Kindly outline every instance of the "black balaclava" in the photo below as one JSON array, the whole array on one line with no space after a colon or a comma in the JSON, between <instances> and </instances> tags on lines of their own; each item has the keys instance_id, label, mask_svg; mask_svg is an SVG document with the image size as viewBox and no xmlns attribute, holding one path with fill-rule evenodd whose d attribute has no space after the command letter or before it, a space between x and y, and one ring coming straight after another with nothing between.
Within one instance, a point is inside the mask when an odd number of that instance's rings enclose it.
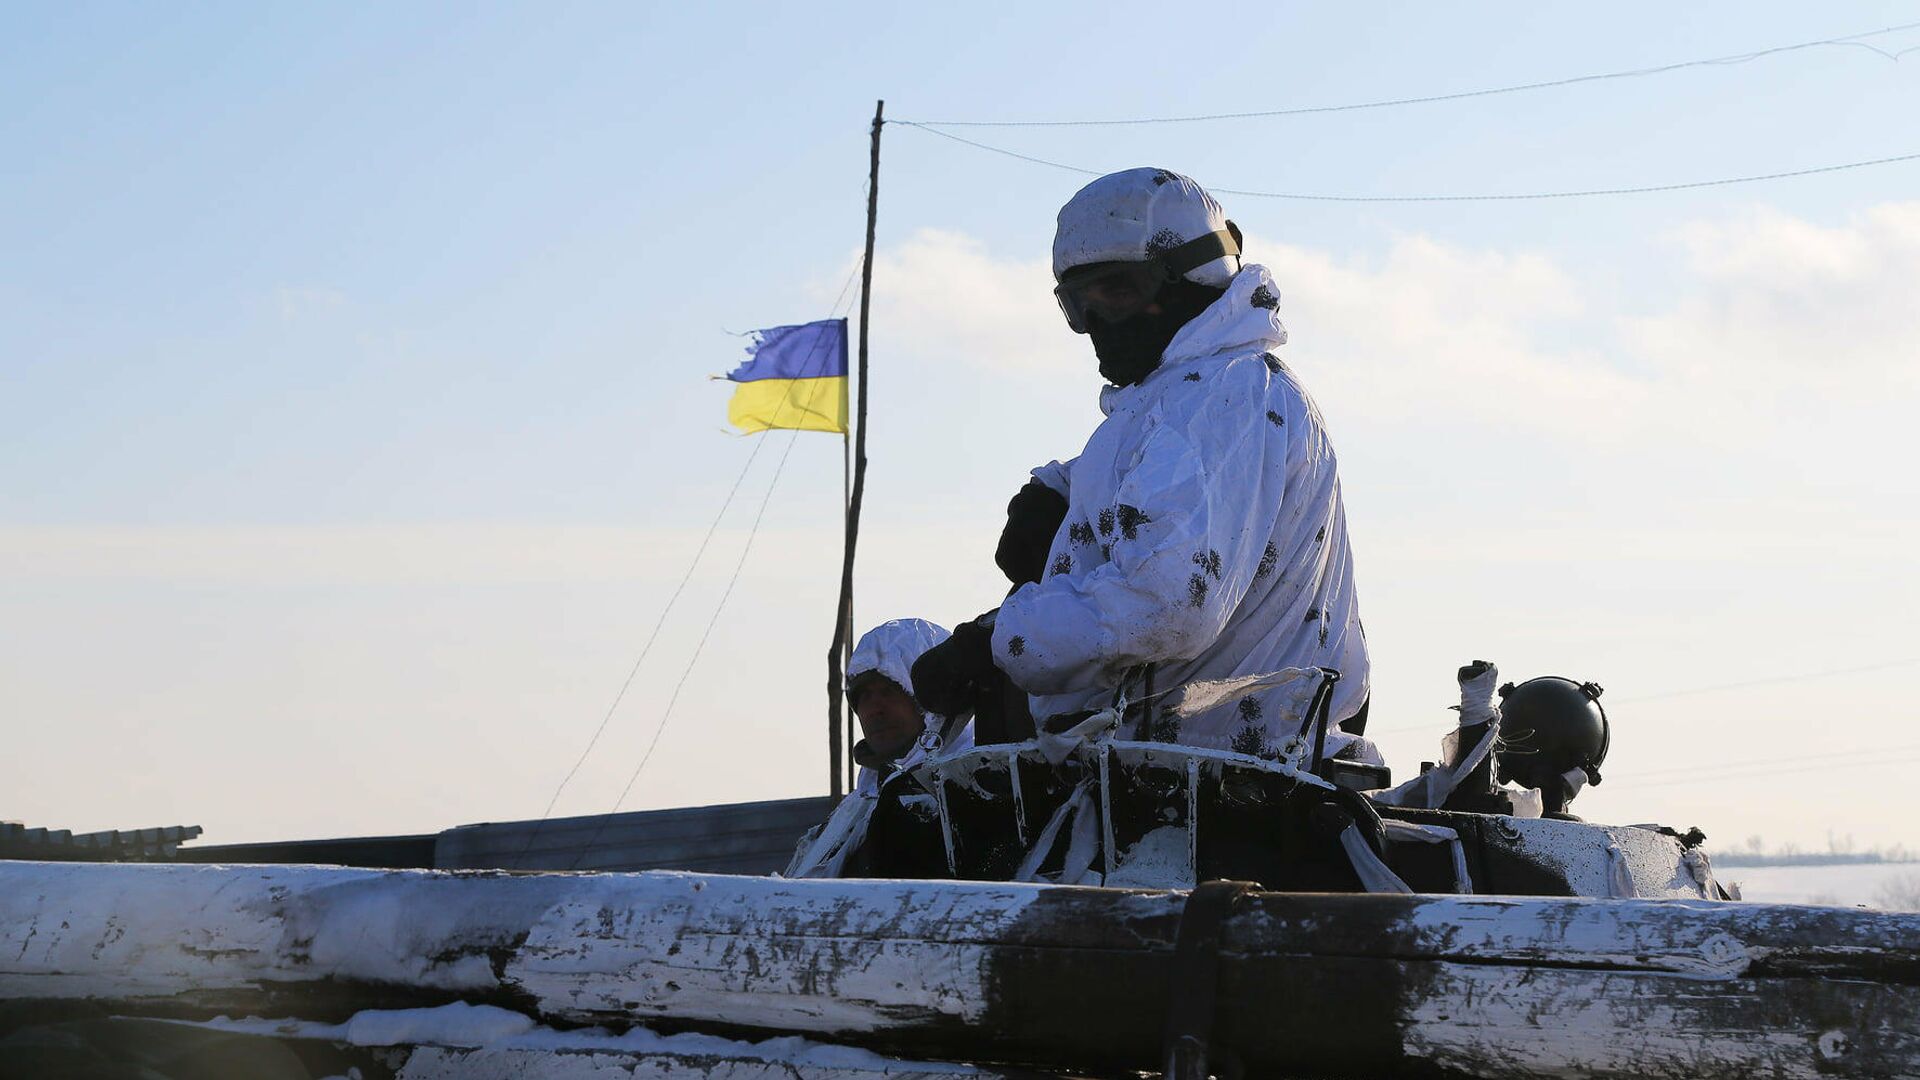
<instances>
[{"instance_id":1,"label":"black balaclava","mask_svg":"<svg viewBox=\"0 0 1920 1080\"><path fill-rule=\"evenodd\" d=\"M1164 286L1154 303L1162 309L1158 314L1144 312L1111 323L1090 312L1086 318L1087 329L1099 361L1099 371L1108 381L1119 387L1132 386L1142 381L1159 366L1167 347L1180 329L1221 297L1225 290L1182 279Z\"/></svg>"}]
</instances>

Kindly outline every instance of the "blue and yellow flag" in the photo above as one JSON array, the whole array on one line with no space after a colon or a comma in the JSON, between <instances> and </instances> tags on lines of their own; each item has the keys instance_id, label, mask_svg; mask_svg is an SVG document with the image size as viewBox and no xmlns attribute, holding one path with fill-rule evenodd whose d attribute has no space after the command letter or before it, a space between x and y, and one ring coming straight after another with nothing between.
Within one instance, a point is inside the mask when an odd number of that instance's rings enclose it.
<instances>
[{"instance_id":1,"label":"blue and yellow flag","mask_svg":"<svg viewBox=\"0 0 1920 1080\"><path fill-rule=\"evenodd\" d=\"M772 429L793 429L846 433L848 429L848 336L846 319L828 320L756 331L747 350L750 358L725 377L738 385L729 405L729 421L747 434Z\"/></svg>"}]
</instances>

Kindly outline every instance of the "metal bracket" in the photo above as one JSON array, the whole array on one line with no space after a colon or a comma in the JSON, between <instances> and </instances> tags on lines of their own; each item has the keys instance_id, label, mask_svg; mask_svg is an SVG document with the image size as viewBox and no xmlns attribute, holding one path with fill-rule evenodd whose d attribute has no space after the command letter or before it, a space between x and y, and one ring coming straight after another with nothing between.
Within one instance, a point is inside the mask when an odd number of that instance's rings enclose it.
<instances>
[{"instance_id":1,"label":"metal bracket","mask_svg":"<svg viewBox=\"0 0 1920 1080\"><path fill-rule=\"evenodd\" d=\"M1230 1051L1210 1070L1211 1043L1218 979L1218 957L1223 925L1241 898L1262 887L1257 882L1218 880L1197 885L1189 894L1183 909L1177 931L1168 1017L1164 1039L1163 1080L1205 1080L1216 1071L1223 1077L1238 1077L1242 1071Z\"/></svg>"}]
</instances>

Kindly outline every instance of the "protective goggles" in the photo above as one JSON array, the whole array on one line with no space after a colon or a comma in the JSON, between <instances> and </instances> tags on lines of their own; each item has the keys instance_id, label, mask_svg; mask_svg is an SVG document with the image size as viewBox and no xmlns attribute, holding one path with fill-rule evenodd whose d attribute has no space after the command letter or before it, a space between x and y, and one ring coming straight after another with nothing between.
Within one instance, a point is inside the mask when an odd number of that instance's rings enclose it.
<instances>
[{"instance_id":1,"label":"protective goggles","mask_svg":"<svg viewBox=\"0 0 1920 1080\"><path fill-rule=\"evenodd\" d=\"M1062 274L1054 293L1072 331L1087 334L1089 316L1097 316L1102 322L1113 323L1141 313L1156 300L1162 289L1189 271L1216 259L1240 254L1240 244L1231 231L1215 231L1143 261L1105 262L1073 267Z\"/></svg>"}]
</instances>

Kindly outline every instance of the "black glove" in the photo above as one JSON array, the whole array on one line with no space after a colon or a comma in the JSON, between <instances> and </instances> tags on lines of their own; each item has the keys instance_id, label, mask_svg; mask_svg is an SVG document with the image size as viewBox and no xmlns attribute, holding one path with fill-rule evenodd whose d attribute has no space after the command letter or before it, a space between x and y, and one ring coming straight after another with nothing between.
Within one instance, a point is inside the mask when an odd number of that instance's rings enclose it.
<instances>
[{"instance_id":1,"label":"black glove","mask_svg":"<svg viewBox=\"0 0 1920 1080\"><path fill-rule=\"evenodd\" d=\"M996 685L991 677L997 670L992 660L992 630L977 620L958 625L947 640L923 653L912 665L910 672L915 698L923 708L949 718L973 711L984 687Z\"/></svg>"},{"instance_id":2,"label":"black glove","mask_svg":"<svg viewBox=\"0 0 1920 1080\"><path fill-rule=\"evenodd\" d=\"M1045 572L1048 552L1067 514L1068 504L1064 497L1038 480L1030 480L1010 501L1007 508L1007 520L995 553L995 562L1011 582L1017 585L1041 580Z\"/></svg>"}]
</instances>

